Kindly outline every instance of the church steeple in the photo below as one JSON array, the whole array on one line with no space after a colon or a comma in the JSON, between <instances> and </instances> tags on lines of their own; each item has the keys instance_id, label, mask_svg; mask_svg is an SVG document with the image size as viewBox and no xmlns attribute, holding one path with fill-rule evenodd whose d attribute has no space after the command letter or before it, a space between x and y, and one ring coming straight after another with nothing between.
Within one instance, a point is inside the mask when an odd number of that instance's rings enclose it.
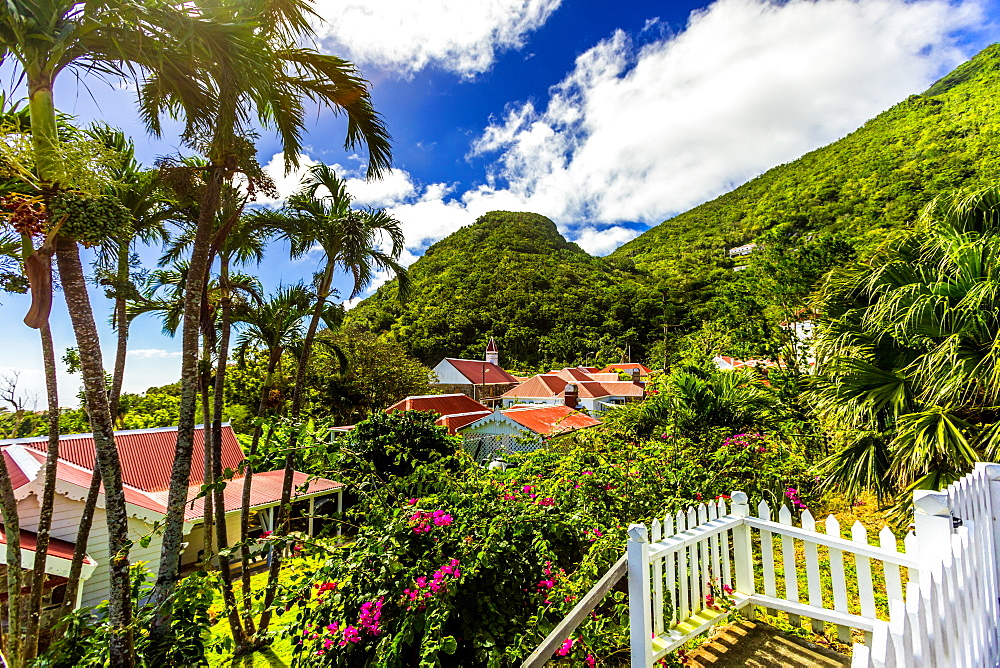
<instances>
[{"instance_id":1,"label":"church steeple","mask_svg":"<svg viewBox=\"0 0 1000 668\"><path fill-rule=\"evenodd\" d=\"M499 355L497 345L495 339L491 336L489 339L485 354L485 361L499 366Z\"/></svg>"}]
</instances>

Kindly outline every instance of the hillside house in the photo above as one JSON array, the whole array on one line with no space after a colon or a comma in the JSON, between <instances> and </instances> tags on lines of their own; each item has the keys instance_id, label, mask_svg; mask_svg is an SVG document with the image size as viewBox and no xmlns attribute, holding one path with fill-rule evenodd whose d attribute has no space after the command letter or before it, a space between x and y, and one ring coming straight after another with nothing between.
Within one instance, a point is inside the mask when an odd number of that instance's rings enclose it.
<instances>
[{"instance_id":1,"label":"hillside house","mask_svg":"<svg viewBox=\"0 0 1000 668\"><path fill-rule=\"evenodd\" d=\"M497 404L502 394L519 383L519 379L510 374L499 366L499 355L497 343L491 336L485 350L485 360L471 360L456 358L445 358L432 369L438 380L434 386L446 393L458 392L489 405Z\"/></svg>"},{"instance_id":2,"label":"hillside house","mask_svg":"<svg viewBox=\"0 0 1000 668\"><path fill-rule=\"evenodd\" d=\"M642 399L645 395L645 387L641 381L624 381L568 380L566 376L574 376L573 370L562 370L558 373L550 373L538 375L504 393L502 397L503 405L506 409L519 404L529 404L564 405L574 408L586 409L593 414L599 414L613 407Z\"/></svg>"},{"instance_id":3,"label":"hillside house","mask_svg":"<svg viewBox=\"0 0 1000 668\"><path fill-rule=\"evenodd\" d=\"M459 429L492 413L492 409L464 394L409 396L386 409L387 413L401 412L413 410L420 411L432 411L440 415L435 424L448 428L448 434L456 434Z\"/></svg>"},{"instance_id":4,"label":"hillside house","mask_svg":"<svg viewBox=\"0 0 1000 668\"><path fill-rule=\"evenodd\" d=\"M545 439L570 433L601 424L600 420L564 405L528 405L495 411L459 429L458 433L464 437L466 450L479 462L490 461L497 453L533 451L542 445Z\"/></svg>"},{"instance_id":5,"label":"hillside house","mask_svg":"<svg viewBox=\"0 0 1000 668\"><path fill-rule=\"evenodd\" d=\"M153 531L154 523L164 520L177 428L118 431L115 438L121 461L130 538L135 542L130 555L132 562L143 561L155 574L160 562L161 536ZM84 504L92 478L95 454L92 434L62 435L51 534L53 541L48 550L46 589L65 583ZM22 531L22 560L27 568L33 563L34 533L38 528L47 437L0 440L5 465L13 483ZM341 484L295 472L292 512L292 530L311 533L320 528L311 516L331 513L341 508ZM109 582L107 524L103 494L99 499L88 544L88 555L77 605L93 606L107 598ZM184 547L181 557L182 569L192 567L204 557L203 499L197 498L203 481L203 429L197 427L184 522ZM251 537L274 528L275 507L280 504L283 470L255 473L251 482L251 506L253 513ZM244 478L239 472L227 485L224 492L229 540L238 541L241 498ZM229 425L223 426L222 467L238 471L245 457ZM139 539L152 534L153 540L144 548Z\"/></svg>"},{"instance_id":6,"label":"hillside house","mask_svg":"<svg viewBox=\"0 0 1000 668\"><path fill-rule=\"evenodd\" d=\"M622 373L633 374L637 369L640 376L644 378L648 376L652 373L652 370L641 363L628 363L620 363L607 365L605 368L601 370L601 373Z\"/></svg>"}]
</instances>

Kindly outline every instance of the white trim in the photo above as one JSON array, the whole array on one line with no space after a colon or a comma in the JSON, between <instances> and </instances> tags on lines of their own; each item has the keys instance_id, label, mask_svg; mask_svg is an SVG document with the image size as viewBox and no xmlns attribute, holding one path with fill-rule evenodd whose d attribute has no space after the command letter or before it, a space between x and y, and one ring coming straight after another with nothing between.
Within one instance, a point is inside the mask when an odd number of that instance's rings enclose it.
<instances>
[{"instance_id":1,"label":"white trim","mask_svg":"<svg viewBox=\"0 0 1000 668\"><path fill-rule=\"evenodd\" d=\"M48 554L46 561L46 567L45 572L50 575L69 577L72 560ZM80 579L85 580L89 579L99 564L88 555L82 566ZM22 569L29 570L34 567L36 552L21 547L21 555ZM6 565L6 550L0 550L0 564Z\"/></svg>"}]
</instances>

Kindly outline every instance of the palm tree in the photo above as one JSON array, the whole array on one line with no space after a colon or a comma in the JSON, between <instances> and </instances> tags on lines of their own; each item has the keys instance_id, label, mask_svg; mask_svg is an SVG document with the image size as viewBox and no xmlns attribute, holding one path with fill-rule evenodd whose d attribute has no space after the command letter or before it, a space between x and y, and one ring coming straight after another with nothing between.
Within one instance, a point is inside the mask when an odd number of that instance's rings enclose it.
<instances>
[{"instance_id":1,"label":"palm tree","mask_svg":"<svg viewBox=\"0 0 1000 668\"><path fill-rule=\"evenodd\" d=\"M322 268L316 279L316 290L312 316L303 341L295 378L290 418L294 423L299 421L304 401L305 378L313 343L332 290L332 283L336 269L342 269L353 277L352 299L372 284L377 270L391 272L397 277L401 299L408 293L410 283L407 271L397 262L404 249L403 233L399 222L384 211L371 209L354 210L344 181L327 165L320 164L310 167L303 181L301 190L289 200L280 212L258 211L257 216L275 227L290 244L292 257L300 257L317 247L322 251ZM282 494L277 523L281 534L287 533L292 486L297 430L293 429L286 455ZM271 615L270 607L274 597L282 556L276 553L270 564L269 575L259 633L266 631ZM380 250L384 239L388 240L389 252Z\"/></svg>"},{"instance_id":2,"label":"palm tree","mask_svg":"<svg viewBox=\"0 0 1000 668\"><path fill-rule=\"evenodd\" d=\"M368 176L377 178L390 164L391 154L388 134L380 116L373 109L367 83L349 62L301 46L311 35L309 9L302 1L242 0L199 6L204 16L222 22L242 22L253 27L239 33L240 39L227 42L228 51L218 53L210 69L213 104L209 114L201 115L185 135L209 161L190 260L191 282L185 296L182 346L180 419L162 545L160 567L152 602L164 603L178 580L183 522L183 506L193 444L198 326L197 319L201 302L201 287L207 274L215 220L224 186L240 171L248 180L252 191L267 180L252 157L253 120L279 132L287 168L297 165L306 110L302 100L312 100L348 116L346 147L365 144L369 152ZM174 102L169 92L157 98L150 94L146 114L149 119ZM155 618L153 632L162 636L169 620L168 614ZM154 79L146 89L152 94L160 89ZM209 137L203 144L195 137Z\"/></svg>"},{"instance_id":3,"label":"palm tree","mask_svg":"<svg viewBox=\"0 0 1000 668\"><path fill-rule=\"evenodd\" d=\"M915 229L902 232L886 242L870 258L831 275L822 289L820 306L824 315L816 341L818 374L813 395L819 414L842 447L826 461L831 481L854 493L868 487L885 497L906 489L937 489L966 473L978 459L994 456L1000 443L1000 348L996 345L1000 321L1000 190L992 188L934 201L923 211Z\"/></svg>"},{"instance_id":4,"label":"palm tree","mask_svg":"<svg viewBox=\"0 0 1000 668\"><path fill-rule=\"evenodd\" d=\"M242 571L244 622L248 636L254 635L254 622L251 605L249 534L250 496L254 462L263 430L262 421L270 405L274 374L284 351L302 337L302 322L310 312L311 292L300 284L289 286L280 286L269 300L252 308L237 308L236 319L245 326L236 341L237 359L243 361L253 350L264 350L267 360L251 443L244 461L244 477L241 504L241 521L240 536Z\"/></svg>"},{"instance_id":5,"label":"palm tree","mask_svg":"<svg viewBox=\"0 0 1000 668\"><path fill-rule=\"evenodd\" d=\"M133 248L136 243L149 244L166 242L168 236L165 224L177 214L176 203L165 192L158 170L144 170L134 157L134 143L119 130L103 125L96 125L88 130L87 134L114 151L121 158L113 170L115 185L108 194L118 200L131 214L131 225L110 236L100 248L96 264L99 279L115 302L112 322L117 334L117 346L110 395L111 413L116 416L124 376L130 321L126 312L127 302L137 289L132 276Z\"/></svg>"},{"instance_id":6,"label":"palm tree","mask_svg":"<svg viewBox=\"0 0 1000 668\"><path fill-rule=\"evenodd\" d=\"M53 94L56 75L71 68L126 75L128 66L155 73L158 87L173 90L175 104L191 113L212 103L199 84L198 63L207 61L203 54L189 47L212 45L218 39L202 39L214 32L224 34L233 30L228 26L212 26L187 9L185 4L114 2L79 3L55 0L36 2L14 0L0 9L0 53L19 67L27 83L35 175L42 186L73 185L74 175L63 170ZM111 576L108 616L110 625L109 658L112 666L132 666L134 659L132 652L127 523L120 464L114 443L113 423L105 387L101 351L76 240L60 233L53 241L65 296L80 353L87 405L105 489ZM45 252L34 251L32 263L44 265L35 276L45 276L51 249L45 247ZM33 300L43 304L50 300L48 286L38 282L32 292Z\"/></svg>"}]
</instances>

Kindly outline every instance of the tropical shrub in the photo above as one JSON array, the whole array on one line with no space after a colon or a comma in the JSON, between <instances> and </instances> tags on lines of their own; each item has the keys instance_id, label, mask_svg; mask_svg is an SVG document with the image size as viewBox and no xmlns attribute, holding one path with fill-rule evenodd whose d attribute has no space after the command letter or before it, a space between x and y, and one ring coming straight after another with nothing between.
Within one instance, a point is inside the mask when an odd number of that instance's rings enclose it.
<instances>
[{"instance_id":1,"label":"tropical shrub","mask_svg":"<svg viewBox=\"0 0 1000 668\"><path fill-rule=\"evenodd\" d=\"M368 489L346 519L358 527L353 545L333 549L309 591L296 594L302 636L296 645L295 666L512 665L522 660L622 553L628 523L654 519L740 488L756 499L792 502L798 510L815 500L816 480L795 448L760 434L732 434L705 447L666 433L644 441L626 440L609 433L593 433L565 441L560 448L512 456L508 470L478 468L463 452L416 461L406 475L378 475L353 468L350 482ZM627 655L628 635L627 603L623 586L611 594L563 647L568 665L615 661Z\"/></svg>"},{"instance_id":2,"label":"tropical shrub","mask_svg":"<svg viewBox=\"0 0 1000 668\"><path fill-rule=\"evenodd\" d=\"M821 293L822 317L815 346L819 366L813 396L821 419L841 448L826 462L830 480L852 493L869 487L886 497L907 488L938 489L967 472L977 460L995 457L1000 440L1000 348L996 345L1000 319L1000 192L996 187L934 201L924 210L915 229L895 236L869 259L832 274Z\"/></svg>"}]
</instances>

